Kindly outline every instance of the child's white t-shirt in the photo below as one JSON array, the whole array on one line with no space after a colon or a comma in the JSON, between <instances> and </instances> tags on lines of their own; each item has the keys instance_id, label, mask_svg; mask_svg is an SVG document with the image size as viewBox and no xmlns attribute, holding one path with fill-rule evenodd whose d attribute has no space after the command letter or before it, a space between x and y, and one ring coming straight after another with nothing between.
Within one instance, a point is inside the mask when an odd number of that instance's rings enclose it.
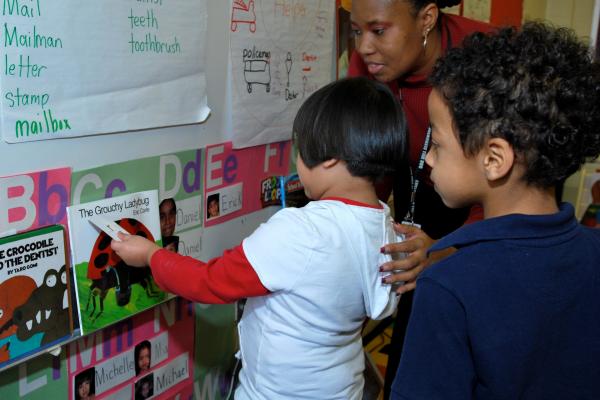
<instances>
[{"instance_id":1,"label":"child's white t-shirt","mask_svg":"<svg viewBox=\"0 0 600 400\"><path fill-rule=\"evenodd\" d=\"M383 245L397 241L392 228L389 209L383 202L381 209L347 204L337 200L313 201L303 208L288 208L281 210L243 241L244 253L265 287L271 291L270 295L248 299L239 326L241 361L240 384L235 395L236 400L315 399L362 399L364 360L361 336L361 328L365 317L380 319L392 314L397 303L397 297L389 285L382 284L379 266L391 258L379 252Z\"/></svg>"}]
</instances>

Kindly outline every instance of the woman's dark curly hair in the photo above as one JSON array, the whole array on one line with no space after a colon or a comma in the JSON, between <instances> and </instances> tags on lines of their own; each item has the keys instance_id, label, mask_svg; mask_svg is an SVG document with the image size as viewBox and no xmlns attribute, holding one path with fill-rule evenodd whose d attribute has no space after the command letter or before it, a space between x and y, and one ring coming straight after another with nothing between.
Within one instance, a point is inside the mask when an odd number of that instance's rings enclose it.
<instances>
[{"instance_id":1,"label":"woman's dark curly hair","mask_svg":"<svg viewBox=\"0 0 600 400\"><path fill-rule=\"evenodd\" d=\"M395 2L400 2L400 1L408 3L411 7L410 13L411 13L413 17L416 17L422 9L426 6L430 4L435 4L439 10L445 8L455 6L460 4L462 0L385 0L387 5L391 4ZM438 18L436 24L439 30L441 27L441 18Z\"/></svg>"},{"instance_id":2,"label":"woman's dark curly hair","mask_svg":"<svg viewBox=\"0 0 600 400\"><path fill-rule=\"evenodd\" d=\"M593 63L587 47L578 40L573 32L565 28L557 29L538 22L528 22L520 30L505 28L491 34L476 33L465 39L462 48L451 49L444 58L438 61L430 78L433 85L445 97L454 121L463 150L467 156L474 156L488 138L495 137L503 138L512 146L517 158L526 168L524 179L530 185L544 188L553 186L575 172L587 159L599 157L600 149L600 64Z\"/></svg>"},{"instance_id":3,"label":"woman's dark curly hair","mask_svg":"<svg viewBox=\"0 0 600 400\"><path fill-rule=\"evenodd\" d=\"M435 3L440 9L453 6L460 4L461 0L408 0L408 2L412 4L414 8L414 9L419 10L429 3Z\"/></svg>"},{"instance_id":4,"label":"woman's dark curly hair","mask_svg":"<svg viewBox=\"0 0 600 400\"><path fill-rule=\"evenodd\" d=\"M454 6L460 4L462 0L402 0L411 4L412 8L413 15L417 15L420 10L427 5L431 3L435 4L440 9Z\"/></svg>"}]
</instances>

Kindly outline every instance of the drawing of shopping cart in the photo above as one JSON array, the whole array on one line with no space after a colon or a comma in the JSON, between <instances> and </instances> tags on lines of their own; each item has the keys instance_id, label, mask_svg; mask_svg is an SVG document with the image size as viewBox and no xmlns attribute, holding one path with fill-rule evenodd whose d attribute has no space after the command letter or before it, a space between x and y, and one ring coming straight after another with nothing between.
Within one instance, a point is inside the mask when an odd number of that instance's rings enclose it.
<instances>
[{"instance_id":1,"label":"drawing of shopping cart","mask_svg":"<svg viewBox=\"0 0 600 400\"><path fill-rule=\"evenodd\" d=\"M236 32L238 23L244 23L249 24L249 29L253 34L256 30L256 15L254 9L254 0L248 0L247 5L244 0L234 0L232 9L231 22L231 31Z\"/></svg>"},{"instance_id":2,"label":"drawing of shopping cart","mask_svg":"<svg viewBox=\"0 0 600 400\"><path fill-rule=\"evenodd\" d=\"M244 60L244 78L247 85L247 89L248 93L252 93L252 85L258 84L266 86L266 93L270 92L270 84L271 80L270 71L270 60Z\"/></svg>"}]
</instances>

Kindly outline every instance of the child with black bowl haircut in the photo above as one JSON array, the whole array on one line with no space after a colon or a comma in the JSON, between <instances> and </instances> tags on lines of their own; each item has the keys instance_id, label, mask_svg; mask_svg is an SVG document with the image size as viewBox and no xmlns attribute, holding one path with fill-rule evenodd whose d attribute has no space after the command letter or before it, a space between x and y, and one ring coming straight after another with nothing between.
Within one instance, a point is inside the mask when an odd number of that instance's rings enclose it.
<instances>
[{"instance_id":1,"label":"child with black bowl haircut","mask_svg":"<svg viewBox=\"0 0 600 400\"><path fill-rule=\"evenodd\" d=\"M384 284L379 266L392 258L380 252L380 247L396 241L388 206L377 199L374 183L404 159L406 153L405 120L399 104L386 86L363 77L333 82L312 94L301 106L294 121L293 136L299 150L297 161L298 174L308 197L314 200L302 208L289 207L281 210L243 241L241 245L206 263L159 249L155 244L138 236L121 236L122 242L112 241L113 249L130 265L150 265L155 280L163 289L202 303L229 303L248 297L239 326L240 348L242 363L235 399L323 399L362 400L364 359L360 329L366 317L380 319L392 314L398 300L390 285Z\"/></svg>"},{"instance_id":2,"label":"child with black bowl haircut","mask_svg":"<svg viewBox=\"0 0 600 400\"><path fill-rule=\"evenodd\" d=\"M577 170L588 159L596 158L600 152L600 68L590 60L587 46L579 42L571 31L551 28L539 23L526 23L520 31L509 27L493 34L474 34L437 64L431 78L433 86L428 105L432 129L432 145L426 158L436 190L449 207L462 207L477 203L483 206L485 220L462 227L437 242L430 251L456 246L457 252L427 269L418 279L413 308L399 368L393 386L393 399L600 399L600 231L581 226L575 219L572 205L555 203L555 186Z\"/></svg>"}]
</instances>

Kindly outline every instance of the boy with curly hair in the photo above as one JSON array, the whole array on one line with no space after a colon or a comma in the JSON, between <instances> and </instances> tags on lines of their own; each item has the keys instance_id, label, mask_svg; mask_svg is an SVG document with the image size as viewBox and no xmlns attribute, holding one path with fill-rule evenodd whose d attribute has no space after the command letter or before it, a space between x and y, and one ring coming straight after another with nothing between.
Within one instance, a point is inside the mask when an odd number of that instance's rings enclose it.
<instances>
[{"instance_id":1,"label":"boy with curly hair","mask_svg":"<svg viewBox=\"0 0 600 400\"><path fill-rule=\"evenodd\" d=\"M432 131L432 146L426 158L436 190L449 207L462 207L477 203L483 206L485 220L461 228L437 242L430 251L456 246L458 251L420 274L401 362L393 386L392 399L600 399L600 231L578 225L571 204L556 204L554 188L588 160L600 154L600 66L592 62L586 46L580 43L571 31L551 28L540 23L526 23L521 30L506 28L492 34L474 34L437 64L431 78L434 88L428 102Z\"/></svg>"}]
</instances>

